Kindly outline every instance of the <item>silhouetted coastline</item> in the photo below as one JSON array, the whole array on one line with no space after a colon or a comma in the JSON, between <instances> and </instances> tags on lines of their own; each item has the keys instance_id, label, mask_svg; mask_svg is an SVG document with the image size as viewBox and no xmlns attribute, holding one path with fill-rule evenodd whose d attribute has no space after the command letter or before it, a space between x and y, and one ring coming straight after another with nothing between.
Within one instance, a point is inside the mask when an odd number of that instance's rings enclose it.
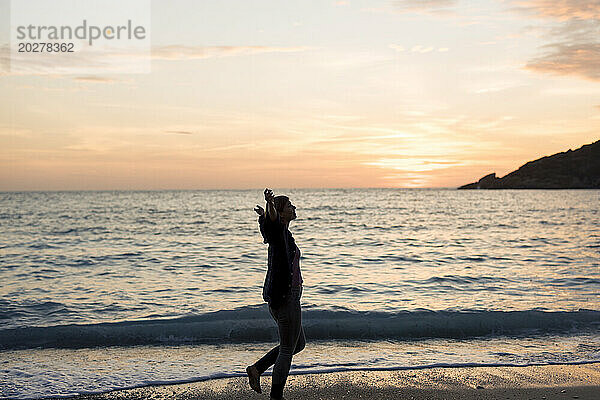
<instances>
[{"instance_id":1,"label":"silhouetted coastline","mask_svg":"<svg viewBox=\"0 0 600 400\"><path fill-rule=\"evenodd\" d=\"M528 162L516 170L501 178L496 177L495 172L482 177L479 181L461 186L457 189L596 189L600 188L600 140L593 143L585 145L575 151L570 150Z\"/></svg>"}]
</instances>

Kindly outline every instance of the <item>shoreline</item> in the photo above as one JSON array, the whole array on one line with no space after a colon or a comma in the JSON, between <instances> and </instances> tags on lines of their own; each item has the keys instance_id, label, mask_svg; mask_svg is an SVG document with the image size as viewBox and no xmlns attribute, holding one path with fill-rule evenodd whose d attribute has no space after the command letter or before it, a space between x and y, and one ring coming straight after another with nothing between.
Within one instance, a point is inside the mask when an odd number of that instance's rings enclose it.
<instances>
[{"instance_id":1,"label":"shoreline","mask_svg":"<svg viewBox=\"0 0 600 400\"><path fill-rule=\"evenodd\" d=\"M289 375L284 394L286 399L395 399L545 399L600 399L600 361L590 363L516 366L433 367L429 368L392 370L359 370L299 374ZM271 377L263 375L261 379L262 394L257 394L249 388L246 377L227 377L187 383L177 383L118 390L99 394L81 395L69 398L90 400L163 398L176 399L259 399L268 398Z\"/></svg>"}]
</instances>

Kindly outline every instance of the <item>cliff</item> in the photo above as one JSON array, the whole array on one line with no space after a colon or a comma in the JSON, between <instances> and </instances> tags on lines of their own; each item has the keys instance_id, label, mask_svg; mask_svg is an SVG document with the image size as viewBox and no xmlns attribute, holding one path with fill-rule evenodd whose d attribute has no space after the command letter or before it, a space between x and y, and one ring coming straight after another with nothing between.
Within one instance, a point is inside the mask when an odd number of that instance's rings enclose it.
<instances>
[{"instance_id":1,"label":"cliff","mask_svg":"<svg viewBox=\"0 0 600 400\"><path fill-rule=\"evenodd\" d=\"M600 189L600 184L600 140L584 146L574 151L570 150L528 162L516 170L501 178L496 177L495 173L487 175L476 182L461 186L457 189Z\"/></svg>"}]
</instances>

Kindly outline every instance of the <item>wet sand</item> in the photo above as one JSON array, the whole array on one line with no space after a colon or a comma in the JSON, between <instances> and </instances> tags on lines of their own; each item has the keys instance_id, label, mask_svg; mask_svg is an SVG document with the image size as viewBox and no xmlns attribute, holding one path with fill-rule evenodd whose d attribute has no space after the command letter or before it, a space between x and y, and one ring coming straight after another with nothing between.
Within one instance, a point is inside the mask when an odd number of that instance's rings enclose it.
<instances>
[{"instance_id":1,"label":"wet sand","mask_svg":"<svg viewBox=\"0 0 600 400\"><path fill-rule=\"evenodd\" d=\"M284 394L287 400L300 399L314 400L337 399L414 399L442 399L453 400L488 399L492 400L567 399L600 400L600 362L591 364L514 367L490 367L436 368L416 370L384 371L354 371L299 375L290 375ZM246 377L218 379L202 382L156 386L116 391L99 395L81 396L77 399L191 399L269 399L270 376L263 376L261 380L263 394L258 394L249 389Z\"/></svg>"}]
</instances>

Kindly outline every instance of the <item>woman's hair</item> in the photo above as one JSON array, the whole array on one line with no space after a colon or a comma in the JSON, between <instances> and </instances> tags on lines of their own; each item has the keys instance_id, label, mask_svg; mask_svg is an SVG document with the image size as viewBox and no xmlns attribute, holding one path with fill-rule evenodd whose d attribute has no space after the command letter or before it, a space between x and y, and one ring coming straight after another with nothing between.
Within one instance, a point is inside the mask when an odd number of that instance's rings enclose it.
<instances>
[{"instance_id":1,"label":"woman's hair","mask_svg":"<svg viewBox=\"0 0 600 400\"><path fill-rule=\"evenodd\" d=\"M274 206L278 213L282 212L289 199L287 196L284 195L274 196Z\"/></svg>"}]
</instances>

